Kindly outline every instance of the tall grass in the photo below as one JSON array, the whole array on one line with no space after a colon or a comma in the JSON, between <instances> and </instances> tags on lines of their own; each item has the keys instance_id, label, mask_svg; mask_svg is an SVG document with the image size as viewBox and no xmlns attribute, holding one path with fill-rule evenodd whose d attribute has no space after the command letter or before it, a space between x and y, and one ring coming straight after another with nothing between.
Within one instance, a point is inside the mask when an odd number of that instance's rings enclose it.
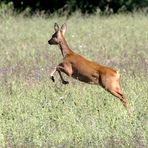
<instances>
[{"instance_id":1,"label":"tall grass","mask_svg":"<svg viewBox=\"0 0 148 148\"><path fill-rule=\"evenodd\" d=\"M49 17L40 15L36 15L31 17L26 17L22 15L7 15L4 17L0 17L0 97L0 147L114 147L140 147L148 147L148 118L147 114L148 110L148 93L147 89L148 83L148 31L148 17L141 13L129 14L120 14L107 17L95 15L91 16L82 16L78 13L68 18L55 16ZM54 22L62 23L66 22L68 27L66 34L66 38L70 47L75 51L94 61L119 69L121 74L121 84L125 94L129 100L131 112L132 112L130 117L119 101L111 95L106 92L100 87L81 83L70 78L64 77L70 81L69 85L63 86L60 82L59 76L56 74L56 82L52 83L49 77L50 72L62 59L60 51L57 47L48 45L47 42L54 31L53 26Z\"/></svg>"}]
</instances>

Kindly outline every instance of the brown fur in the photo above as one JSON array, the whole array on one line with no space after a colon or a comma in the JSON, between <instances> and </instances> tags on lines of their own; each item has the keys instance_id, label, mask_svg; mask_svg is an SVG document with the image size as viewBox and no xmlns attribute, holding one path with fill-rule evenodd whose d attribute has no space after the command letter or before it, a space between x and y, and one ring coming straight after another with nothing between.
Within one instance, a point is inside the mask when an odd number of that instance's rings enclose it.
<instances>
[{"instance_id":1,"label":"brown fur","mask_svg":"<svg viewBox=\"0 0 148 148\"><path fill-rule=\"evenodd\" d=\"M82 56L72 51L69 47L64 37L64 34L66 30L66 26L65 24L60 28L56 22L54 26L55 32L51 38L48 42L51 45L56 44L54 45L59 45L59 47L61 50L63 57L63 61L55 68L51 74L51 77L54 82L54 78L53 75L57 70L59 74L63 84L67 84L68 82L63 79L61 72L62 72L69 76L86 83L99 85L102 86L102 87L120 100L127 109L128 103L128 102L126 98L124 96L119 83L120 76L118 71L109 67L104 66L89 60L88 60Z\"/></svg>"}]
</instances>

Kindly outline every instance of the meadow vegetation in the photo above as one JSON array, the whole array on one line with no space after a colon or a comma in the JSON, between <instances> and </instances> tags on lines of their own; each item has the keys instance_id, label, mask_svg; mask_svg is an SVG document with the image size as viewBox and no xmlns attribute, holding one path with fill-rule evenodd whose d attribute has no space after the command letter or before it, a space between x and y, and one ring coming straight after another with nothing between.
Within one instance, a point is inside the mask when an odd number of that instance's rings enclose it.
<instances>
[{"instance_id":1,"label":"meadow vegetation","mask_svg":"<svg viewBox=\"0 0 148 148\"><path fill-rule=\"evenodd\" d=\"M117 148L121 147L144 148L148 147L148 16L143 13L123 14L119 14L108 16L90 15L82 16L77 12L67 19L66 17L39 15L27 17L23 14L17 15L13 14L4 14L0 15L0 147L88 147ZM129 116L119 100L109 94L100 87L82 83L65 76L65 79L70 81L70 85L62 85L59 78L58 74L56 74L56 82L54 83L48 78L51 71L62 59L60 51L57 46L49 46L47 42L54 31L53 26L55 22L62 24L66 22L68 28L65 36L69 45L74 51L83 55L89 59L119 69L121 74L121 85L125 94L129 100L131 116Z\"/></svg>"}]
</instances>

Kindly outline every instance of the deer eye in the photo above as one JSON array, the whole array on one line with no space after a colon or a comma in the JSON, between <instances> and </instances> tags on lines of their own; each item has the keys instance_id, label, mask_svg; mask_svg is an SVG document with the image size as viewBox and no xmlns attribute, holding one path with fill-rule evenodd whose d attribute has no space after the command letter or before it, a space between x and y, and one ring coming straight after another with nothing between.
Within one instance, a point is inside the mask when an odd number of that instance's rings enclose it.
<instances>
[{"instance_id":1,"label":"deer eye","mask_svg":"<svg viewBox=\"0 0 148 148\"><path fill-rule=\"evenodd\" d=\"M56 38L56 35L53 35L52 38Z\"/></svg>"}]
</instances>

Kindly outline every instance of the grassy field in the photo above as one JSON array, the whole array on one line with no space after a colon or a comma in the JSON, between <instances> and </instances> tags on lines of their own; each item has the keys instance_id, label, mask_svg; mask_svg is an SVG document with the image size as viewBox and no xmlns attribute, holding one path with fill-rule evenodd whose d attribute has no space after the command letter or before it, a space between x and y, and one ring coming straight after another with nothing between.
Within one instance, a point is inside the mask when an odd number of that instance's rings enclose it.
<instances>
[{"instance_id":1,"label":"grassy field","mask_svg":"<svg viewBox=\"0 0 148 148\"><path fill-rule=\"evenodd\" d=\"M89 16L81 16L78 12L69 18L56 16L49 17L42 15L36 15L28 18L22 15L15 16L13 15L1 15L0 20L0 147L28 147L32 148L35 147L85 147L108 148L144 148L148 147L148 16L142 13L128 14L120 14L107 17L97 15ZM121 74L121 84L125 94L129 100L131 115L130 117L120 102L116 98L109 94L100 87L82 83L65 76L71 83L68 85L62 85L58 76L56 73L56 82L54 83L48 78L51 71L62 59L60 51L57 47L48 45L47 42L54 31L53 26L55 22L61 24L66 22L68 27L66 34L66 38L70 47L75 51L96 62L119 69Z\"/></svg>"}]
</instances>

